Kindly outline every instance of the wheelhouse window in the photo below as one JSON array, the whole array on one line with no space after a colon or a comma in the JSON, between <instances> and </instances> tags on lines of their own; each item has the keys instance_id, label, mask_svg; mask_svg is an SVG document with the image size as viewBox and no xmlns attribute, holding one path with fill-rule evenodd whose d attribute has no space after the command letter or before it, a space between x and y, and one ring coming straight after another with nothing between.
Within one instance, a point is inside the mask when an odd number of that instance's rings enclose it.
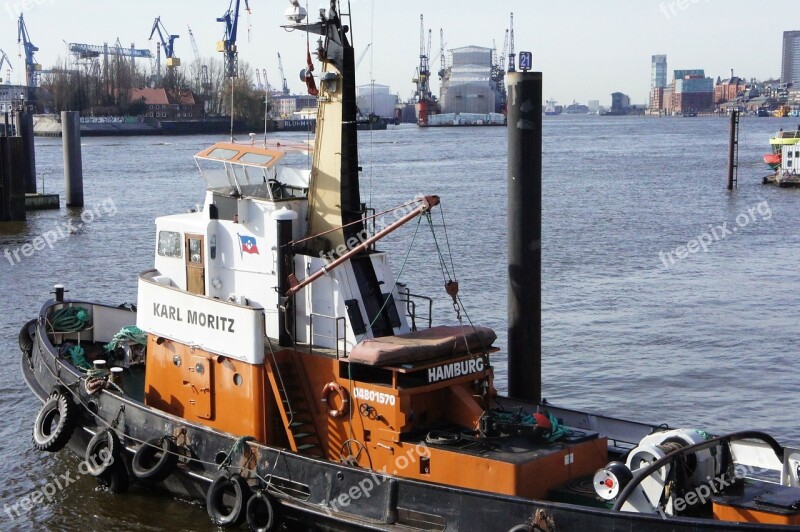
<instances>
[{"instance_id":1,"label":"wheelhouse window","mask_svg":"<svg viewBox=\"0 0 800 532\"><path fill-rule=\"evenodd\" d=\"M182 258L182 242L180 233L169 231L160 231L158 238L158 255L160 256L174 258Z\"/></svg>"}]
</instances>

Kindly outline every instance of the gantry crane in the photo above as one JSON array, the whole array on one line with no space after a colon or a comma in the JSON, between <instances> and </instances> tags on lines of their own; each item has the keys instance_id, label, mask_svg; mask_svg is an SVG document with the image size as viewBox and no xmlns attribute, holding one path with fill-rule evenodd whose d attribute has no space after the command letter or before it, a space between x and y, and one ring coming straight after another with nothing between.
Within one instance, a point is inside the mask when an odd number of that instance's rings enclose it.
<instances>
[{"instance_id":1,"label":"gantry crane","mask_svg":"<svg viewBox=\"0 0 800 532\"><path fill-rule=\"evenodd\" d=\"M289 95L290 93L287 80L282 62L282 58L279 52L277 54L280 75L282 79L282 93L285 95Z\"/></svg>"},{"instance_id":2,"label":"gantry crane","mask_svg":"<svg viewBox=\"0 0 800 532\"><path fill-rule=\"evenodd\" d=\"M157 46L157 49L163 48L167 61L167 68L170 69L180 66L180 59L174 55L174 40L180 37L176 35L169 34L159 16L155 19L149 39L152 40L154 35L158 33L160 47ZM160 60L160 51L157 55L157 64L158 76L160 77L161 73Z\"/></svg>"},{"instance_id":3,"label":"gantry crane","mask_svg":"<svg viewBox=\"0 0 800 532\"><path fill-rule=\"evenodd\" d=\"M512 12L510 16L509 39L508 69L507 72L516 72L516 59L514 39L514 17Z\"/></svg>"},{"instance_id":4,"label":"gantry crane","mask_svg":"<svg viewBox=\"0 0 800 532\"><path fill-rule=\"evenodd\" d=\"M8 69L5 82L10 84L10 72L13 68L10 60L5 52L0 48L0 83L4 82L3 81L2 74L2 69L4 65L8 64Z\"/></svg>"},{"instance_id":5,"label":"gantry crane","mask_svg":"<svg viewBox=\"0 0 800 532\"><path fill-rule=\"evenodd\" d=\"M34 53L40 50L30 40L26 25L24 21L23 14L20 14L18 21L18 43L23 45L25 57L26 75L26 84L30 87L37 87L39 80L39 73L41 70L41 65L36 62L34 57Z\"/></svg>"},{"instance_id":6,"label":"gantry crane","mask_svg":"<svg viewBox=\"0 0 800 532\"><path fill-rule=\"evenodd\" d=\"M236 44L236 40L238 31L238 22L241 0L231 0L229 8L222 17L217 18L217 22L223 22L225 25L225 32L223 40L218 41L217 48L218 52L224 53L224 68L227 78L233 78L238 77L238 52ZM246 11L250 13L248 0L244 0Z\"/></svg>"}]
</instances>

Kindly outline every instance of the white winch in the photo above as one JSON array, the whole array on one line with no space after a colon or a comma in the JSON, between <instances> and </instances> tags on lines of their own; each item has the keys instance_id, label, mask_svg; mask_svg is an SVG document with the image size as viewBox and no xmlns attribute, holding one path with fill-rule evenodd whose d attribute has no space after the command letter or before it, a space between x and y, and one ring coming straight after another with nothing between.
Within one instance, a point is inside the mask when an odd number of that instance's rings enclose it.
<instances>
[{"instance_id":1,"label":"white winch","mask_svg":"<svg viewBox=\"0 0 800 532\"><path fill-rule=\"evenodd\" d=\"M688 429L677 429L651 434L642 439L637 447L629 453L625 464L618 462L612 462L595 474L593 483L597 494L606 501L616 499L637 471L647 467L676 450L704 442L708 437L704 432ZM622 510L641 513L662 513L673 514L673 495L669 492L665 493L672 465L666 464L643 479L623 505ZM683 491L692 490L718 475L721 462L718 457L718 448L714 447L692 453L685 458L686 470L682 476L687 484L679 487Z\"/></svg>"}]
</instances>

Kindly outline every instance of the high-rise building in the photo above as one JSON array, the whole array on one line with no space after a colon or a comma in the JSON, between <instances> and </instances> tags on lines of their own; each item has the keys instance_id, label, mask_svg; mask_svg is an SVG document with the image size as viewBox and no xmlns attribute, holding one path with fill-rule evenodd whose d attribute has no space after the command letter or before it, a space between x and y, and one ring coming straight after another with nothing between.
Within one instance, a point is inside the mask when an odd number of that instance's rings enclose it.
<instances>
[{"instance_id":1,"label":"high-rise building","mask_svg":"<svg viewBox=\"0 0 800 532\"><path fill-rule=\"evenodd\" d=\"M800 31L786 31L783 35L783 45L782 62L781 81L784 83L800 83Z\"/></svg>"},{"instance_id":2,"label":"high-rise building","mask_svg":"<svg viewBox=\"0 0 800 532\"><path fill-rule=\"evenodd\" d=\"M667 55L653 55L651 62L651 89L659 88L662 89L667 86Z\"/></svg>"},{"instance_id":3,"label":"high-rise building","mask_svg":"<svg viewBox=\"0 0 800 532\"><path fill-rule=\"evenodd\" d=\"M667 85L667 55L653 55L651 61L651 80L649 110L652 112L660 111L664 107L663 102L663 92Z\"/></svg>"}]
</instances>

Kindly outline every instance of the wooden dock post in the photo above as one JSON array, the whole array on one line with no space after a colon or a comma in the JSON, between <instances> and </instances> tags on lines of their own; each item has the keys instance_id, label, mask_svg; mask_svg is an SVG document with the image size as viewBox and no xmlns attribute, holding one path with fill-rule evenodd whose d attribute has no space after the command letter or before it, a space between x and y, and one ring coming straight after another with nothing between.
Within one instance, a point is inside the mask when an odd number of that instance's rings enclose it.
<instances>
[{"instance_id":1,"label":"wooden dock post","mask_svg":"<svg viewBox=\"0 0 800 532\"><path fill-rule=\"evenodd\" d=\"M80 114L76 111L65 111L61 113L62 125L62 133L65 179L66 203L67 207L84 207L82 163L80 124Z\"/></svg>"}]
</instances>

